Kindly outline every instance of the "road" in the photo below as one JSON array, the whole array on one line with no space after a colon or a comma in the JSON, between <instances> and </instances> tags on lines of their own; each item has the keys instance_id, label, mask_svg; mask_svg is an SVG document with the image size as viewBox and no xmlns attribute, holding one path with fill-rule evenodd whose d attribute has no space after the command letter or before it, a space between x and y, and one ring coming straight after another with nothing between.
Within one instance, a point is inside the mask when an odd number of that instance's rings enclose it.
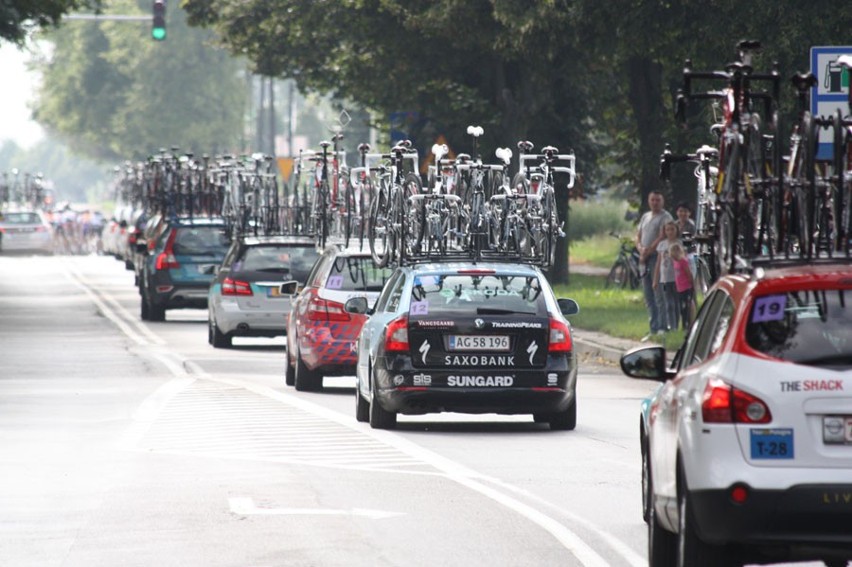
<instances>
[{"instance_id":1,"label":"road","mask_svg":"<svg viewBox=\"0 0 852 567\"><path fill-rule=\"evenodd\" d=\"M553 432L526 416L470 416L447 414L400 418L397 431L376 431L354 420L354 377L328 379L323 393L300 393L284 385L284 339L235 339L234 349L214 350L206 341L206 311L169 311L165 323L141 323L132 273L110 257L0 257L0 516L0 556L4 565L73 566L203 566L550 565L599 567L646 566L646 530L640 515L640 466L637 427L639 402L656 384L627 379L613 368L583 363L579 379L578 428L570 432Z\"/></svg>"}]
</instances>

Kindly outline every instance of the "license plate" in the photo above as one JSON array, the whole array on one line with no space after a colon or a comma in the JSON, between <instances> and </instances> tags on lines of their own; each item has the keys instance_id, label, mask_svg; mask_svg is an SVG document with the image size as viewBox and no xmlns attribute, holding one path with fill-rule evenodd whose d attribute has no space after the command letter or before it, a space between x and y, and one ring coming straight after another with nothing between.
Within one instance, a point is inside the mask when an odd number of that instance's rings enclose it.
<instances>
[{"instance_id":1,"label":"license plate","mask_svg":"<svg viewBox=\"0 0 852 567\"><path fill-rule=\"evenodd\" d=\"M480 335L449 335L449 351L510 351L509 336Z\"/></svg>"},{"instance_id":2,"label":"license plate","mask_svg":"<svg viewBox=\"0 0 852 567\"><path fill-rule=\"evenodd\" d=\"M852 416L827 416L823 418L823 438L825 443L830 444L852 444Z\"/></svg>"},{"instance_id":3,"label":"license plate","mask_svg":"<svg viewBox=\"0 0 852 567\"><path fill-rule=\"evenodd\" d=\"M751 459L758 459L769 460L794 459L794 438L792 429L750 429L750 437Z\"/></svg>"}]
</instances>

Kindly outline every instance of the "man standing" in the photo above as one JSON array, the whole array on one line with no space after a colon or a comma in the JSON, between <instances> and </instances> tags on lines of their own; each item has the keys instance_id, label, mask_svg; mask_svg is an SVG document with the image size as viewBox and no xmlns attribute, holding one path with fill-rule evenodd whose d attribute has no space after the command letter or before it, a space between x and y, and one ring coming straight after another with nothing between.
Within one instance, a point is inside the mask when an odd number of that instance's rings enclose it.
<instances>
[{"instance_id":1,"label":"man standing","mask_svg":"<svg viewBox=\"0 0 852 567\"><path fill-rule=\"evenodd\" d=\"M657 260L657 246L665 237L662 229L666 223L672 221L673 217L664 208L664 197L658 190L652 190L648 196L649 211L642 216L639 222L636 238L636 242L640 255L640 264L642 272L644 298L649 315L650 334L642 340L648 340L653 334L661 334L667 330L667 321L665 320L664 299L661 285L656 290L653 284L654 270Z\"/></svg>"}]
</instances>

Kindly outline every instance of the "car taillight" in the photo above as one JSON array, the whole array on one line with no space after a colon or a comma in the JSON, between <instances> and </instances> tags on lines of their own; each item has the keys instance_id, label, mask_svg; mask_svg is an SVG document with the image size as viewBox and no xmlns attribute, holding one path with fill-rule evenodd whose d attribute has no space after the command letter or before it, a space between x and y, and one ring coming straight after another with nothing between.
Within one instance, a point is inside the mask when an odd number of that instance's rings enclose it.
<instances>
[{"instance_id":1,"label":"car taillight","mask_svg":"<svg viewBox=\"0 0 852 567\"><path fill-rule=\"evenodd\" d=\"M317 297L313 297L308 305L308 319L314 321L348 321L351 319L350 314L345 311L342 303L327 300Z\"/></svg>"},{"instance_id":2,"label":"car taillight","mask_svg":"<svg viewBox=\"0 0 852 567\"><path fill-rule=\"evenodd\" d=\"M221 288L223 296L252 296L253 293L249 282L242 281L229 278L225 278L222 283Z\"/></svg>"},{"instance_id":3,"label":"car taillight","mask_svg":"<svg viewBox=\"0 0 852 567\"><path fill-rule=\"evenodd\" d=\"M770 410L764 401L757 397L742 390L735 388L719 379L710 379L705 388L702 403L702 418L705 423L737 423L762 424L771 422L772 418Z\"/></svg>"},{"instance_id":4,"label":"car taillight","mask_svg":"<svg viewBox=\"0 0 852 567\"><path fill-rule=\"evenodd\" d=\"M549 326L549 343L548 352L570 352L572 349L572 342L569 328L564 322L551 318Z\"/></svg>"},{"instance_id":5,"label":"car taillight","mask_svg":"<svg viewBox=\"0 0 852 567\"><path fill-rule=\"evenodd\" d=\"M387 325L385 333L385 351L409 351L408 325L408 320L407 316L402 316L392 321Z\"/></svg>"},{"instance_id":6,"label":"car taillight","mask_svg":"<svg viewBox=\"0 0 852 567\"><path fill-rule=\"evenodd\" d=\"M180 264L175 257L173 253L173 246L177 233L174 229L170 234L166 242L163 252L158 255L156 261L156 270L176 269L180 268Z\"/></svg>"}]
</instances>

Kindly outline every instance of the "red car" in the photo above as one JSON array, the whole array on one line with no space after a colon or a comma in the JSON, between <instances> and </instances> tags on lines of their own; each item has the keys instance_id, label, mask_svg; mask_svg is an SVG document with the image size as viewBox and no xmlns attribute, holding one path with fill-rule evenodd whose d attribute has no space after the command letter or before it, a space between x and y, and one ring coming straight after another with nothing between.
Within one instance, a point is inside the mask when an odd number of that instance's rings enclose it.
<instances>
[{"instance_id":1,"label":"red car","mask_svg":"<svg viewBox=\"0 0 852 567\"><path fill-rule=\"evenodd\" d=\"M392 272L389 268L376 268L369 252L356 251L333 245L326 249L314 265L303 288L293 301L287 324L287 356L286 385L294 385L298 391L321 391L324 376L336 376L355 375L358 352L358 338L366 319L365 315L345 312L344 305L348 299L364 296L370 305L374 303Z\"/></svg>"}]
</instances>

